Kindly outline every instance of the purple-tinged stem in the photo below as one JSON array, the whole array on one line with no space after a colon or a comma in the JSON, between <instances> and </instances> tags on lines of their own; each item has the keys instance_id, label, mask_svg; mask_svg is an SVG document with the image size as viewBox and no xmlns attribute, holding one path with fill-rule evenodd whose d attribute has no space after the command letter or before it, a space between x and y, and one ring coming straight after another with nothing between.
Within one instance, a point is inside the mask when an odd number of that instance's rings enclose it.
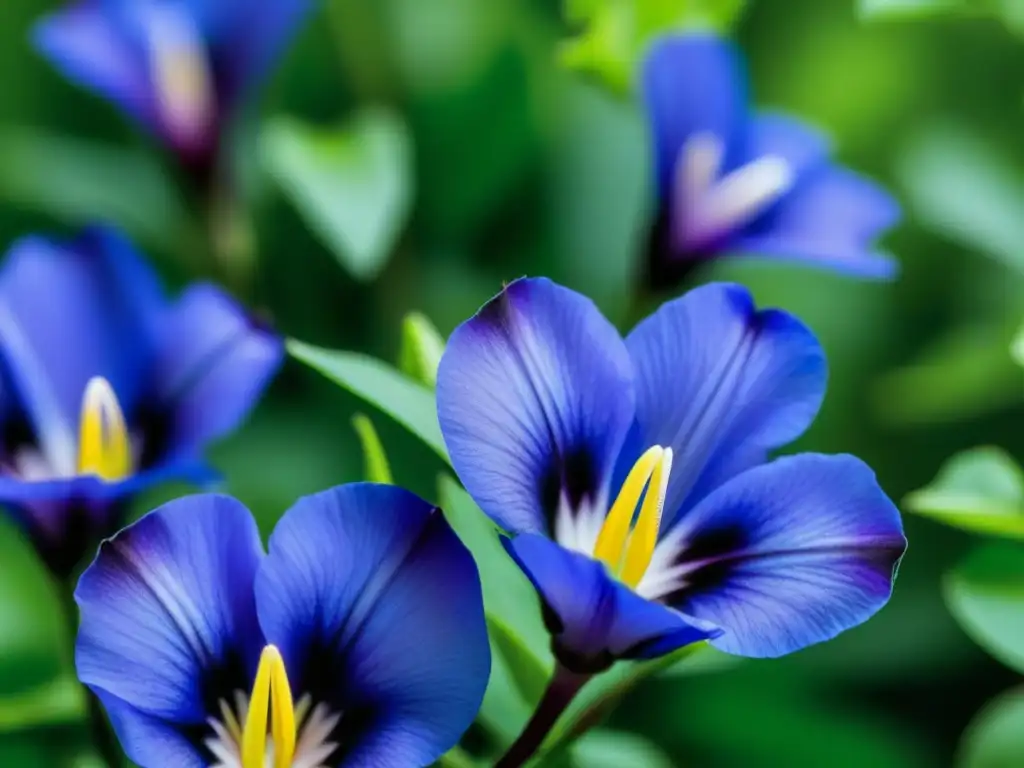
<instances>
[{"instance_id":1,"label":"purple-tinged stem","mask_svg":"<svg viewBox=\"0 0 1024 768\"><path fill-rule=\"evenodd\" d=\"M591 676L572 672L557 664L548 686L531 718L518 738L496 764L494 768L520 768L539 750L546 738L561 716Z\"/></svg>"}]
</instances>

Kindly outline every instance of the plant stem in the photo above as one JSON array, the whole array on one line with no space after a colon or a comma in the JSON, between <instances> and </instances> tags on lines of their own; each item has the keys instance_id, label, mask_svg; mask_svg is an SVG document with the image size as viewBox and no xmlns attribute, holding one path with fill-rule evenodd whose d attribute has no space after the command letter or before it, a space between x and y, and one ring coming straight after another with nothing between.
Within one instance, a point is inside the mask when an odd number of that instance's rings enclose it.
<instances>
[{"instance_id":1,"label":"plant stem","mask_svg":"<svg viewBox=\"0 0 1024 768\"><path fill-rule=\"evenodd\" d=\"M205 215L210 254L215 268L225 283L239 300L245 302L252 301L253 281L256 264L256 239L248 214L230 178L230 171L226 170L211 179L209 188L205 192Z\"/></svg>"},{"instance_id":2,"label":"plant stem","mask_svg":"<svg viewBox=\"0 0 1024 768\"><path fill-rule=\"evenodd\" d=\"M523 765L536 753L563 713L591 676L572 672L559 665L557 665L551 680L534 713L522 732L503 757L495 764L495 768L518 768Z\"/></svg>"}]
</instances>

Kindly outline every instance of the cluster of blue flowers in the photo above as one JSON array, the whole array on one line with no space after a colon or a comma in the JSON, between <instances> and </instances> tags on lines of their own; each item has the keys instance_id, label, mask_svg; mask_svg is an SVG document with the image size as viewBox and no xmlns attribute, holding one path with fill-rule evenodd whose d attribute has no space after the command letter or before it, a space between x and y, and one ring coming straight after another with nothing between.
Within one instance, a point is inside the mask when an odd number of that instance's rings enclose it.
<instances>
[{"instance_id":1,"label":"cluster of blue flowers","mask_svg":"<svg viewBox=\"0 0 1024 768\"><path fill-rule=\"evenodd\" d=\"M251 514L231 497L207 493L174 500L121 530L129 502L143 490L175 478L205 485L217 477L203 461L204 447L238 427L258 401L283 359L283 340L217 287L197 284L169 301L144 261L118 233L98 227L69 242L32 236L13 246L0 273L0 422L3 426L0 495L54 574L66 581L90 558L74 592L81 615L76 657L79 678L101 701L127 756L142 767L426 766L459 742L481 705L491 664L477 565L436 507L397 486L346 484L298 501L280 520L265 552ZM886 603L905 544L899 514L866 465L852 456L771 456L810 426L826 393L825 354L809 329L785 311L757 308L743 286L711 283L665 303L623 339L589 299L541 277L513 281L453 333L437 372L437 415L455 470L478 505L505 532L504 547L537 589L557 662L555 680L579 685L621 659L651 659L703 640L735 656L775 657L833 637L870 617ZM660 40L648 54L641 83L651 130L657 209L651 225L646 275L650 287L668 291L701 262L734 252L771 255L873 278L892 276L895 264L872 250L875 239L898 219L898 207L884 190L833 162L825 137L791 117L752 111L740 56L729 42L705 33ZM306 1L80 0L40 23L37 47L68 77L110 99L164 142L187 169L215 168L231 123L307 10ZM499 764L517 767L532 755L553 723L546 708Z\"/></svg>"}]
</instances>

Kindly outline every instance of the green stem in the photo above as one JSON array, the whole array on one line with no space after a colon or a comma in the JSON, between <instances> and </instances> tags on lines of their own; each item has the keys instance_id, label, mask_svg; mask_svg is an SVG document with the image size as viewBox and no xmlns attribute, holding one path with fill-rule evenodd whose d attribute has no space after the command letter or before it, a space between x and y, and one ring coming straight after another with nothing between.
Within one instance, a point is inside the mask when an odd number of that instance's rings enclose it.
<instances>
[{"instance_id":1,"label":"green stem","mask_svg":"<svg viewBox=\"0 0 1024 768\"><path fill-rule=\"evenodd\" d=\"M520 735L500 760L495 764L495 768L519 768L535 755L564 712L591 676L574 673L558 664L544 694L533 715Z\"/></svg>"},{"instance_id":2,"label":"green stem","mask_svg":"<svg viewBox=\"0 0 1024 768\"><path fill-rule=\"evenodd\" d=\"M235 295L242 301L251 301L256 257L256 243L251 221L228 175L230 171L225 172L213 178L206 192L206 220L209 248L216 270Z\"/></svg>"},{"instance_id":3,"label":"green stem","mask_svg":"<svg viewBox=\"0 0 1024 768\"><path fill-rule=\"evenodd\" d=\"M606 720L627 694L643 681L681 662L704 648L707 643L695 643L676 652L654 660L635 664L631 671L600 697L562 721L553 738L553 746L572 742Z\"/></svg>"}]
</instances>

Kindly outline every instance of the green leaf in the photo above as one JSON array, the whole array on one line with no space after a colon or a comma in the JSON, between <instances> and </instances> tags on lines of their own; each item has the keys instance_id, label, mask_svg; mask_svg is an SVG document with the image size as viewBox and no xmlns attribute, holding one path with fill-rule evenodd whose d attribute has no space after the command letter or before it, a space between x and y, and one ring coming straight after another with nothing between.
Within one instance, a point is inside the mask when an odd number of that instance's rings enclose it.
<instances>
[{"instance_id":1,"label":"green leaf","mask_svg":"<svg viewBox=\"0 0 1024 768\"><path fill-rule=\"evenodd\" d=\"M530 582L506 552L500 542L500 531L480 509L465 490L450 476L442 476L439 483L441 506L449 522L461 540L473 554L480 572L485 607L489 615L495 617L509 633L513 633L534 657L543 660L544 667L549 674L553 664L548 645L548 634L543 624L538 597Z\"/></svg>"},{"instance_id":2,"label":"green leaf","mask_svg":"<svg viewBox=\"0 0 1024 768\"><path fill-rule=\"evenodd\" d=\"M627 694L647 679L659 674L674 677L722 670L739 662L738 657L729 656L718 651L707 643L696 643L654 660L645 662L620 662L588 683L572 703L544 746L546 750L555 755L564 753L575 738L587 729L603 721L618 705Z\"/></svg>"},{"instance_id":3,"label":"green leaf","mask_svg":"<svg viewBox=\"0 0 1024 768\"><path fill-rule=\"evenodd\" d=\"M939 14L952 11L963 11L966 5L965 0L860 0L858 8L862 17L872 20L882 20Z\"/></svg>"},{"instance_id":4,"label":"green leaf","mask_svg":"<svg viewBox=\"0 0 1024 768\"><path fill-rule=\"evenodd\" d=\"M1018 688L1002 695L989 703L968 727L962 739L957 764L967 768L1019 768L1024 750L1024 688Z\"/></svg>"},{"instance_id":5,"label":"green leaf","mask_svg":"<svg viewBox=\"0 0 1024 768\"><path fill-rule=\"evenodd\" d=\"M488 625L491 639L500 652L507 666L518 693L525 702L533 706L539 702L551 678L551 669L543 664L526 646L520 637L501 620L495 616L488 616Z\"/></svg>"},{"instance_id":6,"label":"green leaf","mask_svg":"<svg viewBox=\"0 0 1024 768\"><path fill-rule=\"evenodd\" d=\"M1006 542L998 542L977 548L945 578L944 593L948 607L968 635L997 659L1024 674L1024 547Z\"/></svg>"},{"instance_id":7,"label":"green leaf","mask_svg":"<svg viewBox=\"0 0 1024 768\"><path fill-rule=\"evenodd\" d=\"M321 349L290 338L286 348L294 358L316 370L355 395L372 404L404 426L431 448L448 464L449 460L439 427L433 393L387 364L369 356L356 353Z\"/></svg>"},{"instance_id":8,"label":"green leaf","mask_svg":"<svg viewBox=\"0 0 1024 768\"><path fill-rule=\"evenodd\" d=\"M1019 403L1021 390L1021 372L1007 353L1013 339L1013 330L996 327L972 327L955 329L926 350L910 363L885 375L876 382L872 394L873 407L881 419L891 424L909 426L944 422L958 422L980 416Z\"/></svg>"},{"instance_id":9,"label":"green leaf","mask_svg":"<svg viewBox=\"0 0 1024 768\"><path fill-rule=\"evenodd\" d=\"M1024 221L1018 213L1024 208L1024 180L1011 158L1003 156L995 147L967 129L956 124L932 126L912 140L903 154L898 173L915 214L926 227L1019 272L1024 272L1024 250L1019 246L1024 240ZM949 162L949 158L957 158L955 163Z\"/></svg>"},{"instance_id":10,"label":"green leaf","mask_svg":"<svg viewBox=\"0 0 1024 768\"><path fill-rule=\"evenodd\" d=\"M438 366L446 345L445 339L427 317L420 313L414 312L405 316L402 328L402 340L399 356L399 367L406 376L432 389L436 384Z\"/></svg>"},{"instance_id":11,"label":"green leaf","mask_svg":"<svg viewBox=\"0 0 1024 768\"><path fill-rule=\"evenodd\" d=\"M94 144L86 141L22 129L9 129L0 133L0 199L9 204L43 212L71 225L79 225L102 221L115 223L138 241L171 254L193 247L199 235L192 230L182 202L155 160L143 152Z\"/></svg>"},{"instance_id":12,"label":"green leaf","mask_svg":"<svg viewBox=\"0 0 1024 768\"><path fill-rule=\"evenodd\" d=\"M501 546L498 530L454 479L443 475L439 482L439 494L444 514L460 539L472 553L479 571L490 632L492 655L491 675L479 719L505 745L515 738L535 705L540 678L549 679L554 664L547 632L543 624L538 598L530 583Z\"/></svg>"},{"instance_id":13,"label":"green leaf","mask_svg":"<svg viewBox=\"0 0 1024 768\"><path fill-rule=\"evenodd\" d=\"M864 19L875 20L906 19L936 16L991 17L1001 21L1008 30L1019 35L1024 33L1024 10L1018 0L859 0L859 13Z\"/></svg>"},{"instance_id":14,"label":"green leaf","mask_svg":"<svg viewBox=\"0 0 1024 768\"><path fill-rule=\"evenodd\" d=\"M0 765L24 768L135 768L126 761L122 765L108 766L95 756L92 745L88 743L86 730L77 725L67 725L56 724L0 734Z\"/></svg>"},{"instance_id":15,"label":"green leaf","mask_svg":"<svg viewBox=\"0 0 1024 768\"><path fill-rule=\"evenodd\" d=\"M564 0L564 12L566 17L570 22L577 23L585 22L591 19L600 12L604 0Z\"/></svg>"},{"instance_id":16,"label":"green leaf","mask_svg":"<svg viewBox=\"0 0 1024 768\"><path fill-rule=\"evenodd\" d=\"M673 768L674 762L655 745L644 738L635 734L605 730L595 730L587 733L572 745L569 764L575 768L622 768L626 766L643 766L643 768Z\"/></svg>"},{"instance_id":17,"label":"green leaf","mask_svg":"<svg viewBox=\"0 0 1024 768\"><path fill-rule=\"evenodd\" d=\"M911 729L901 727L897 720L880 712L859 708L851 701L840 702L807 694L789 680L778 686L756 685L739 675L717 678L705 685L657 686L645 698L644 725L652 733L658 733L664 746L688 754L714 755L711 764L730 766L783 766L787 768L919 768L948 764L934 756L929 744Z\"/></svg>"},{"instance_id":18,"label":"green leaf","mask_svg":"<svg viewBox=\"0 0 1024 768\"><path fill-rule=\"evenodd\" d=\"M1019 36L1024 36L1024 6L1017 0L989 0L995 7L997 16L1009 31Z\"/></svg>"},{"instance_id":19,"label":"green leaf","mask_svg":"<svg viewBox=\"0 0 1024 768\"><path fill-rule=\"evenodd\" d=\"M73 676L63 676L52 680L37 687L15 695L0 697L0 734L41 726L82 722L86 714L86 704L84 690L79 682Z\"/></svg>"},{"instance_id":20,"label":"green leaf","mask_svg":"<svg viewBox=\"0 0 1024 768\"><path fill-rule=\"evenodd\" d=\"M712 27L725 32L735 23L746 4L746 0L567 0L566 14L571 20L586 25L582 34L566 43L562 50L562 61L566 66L598 77L615 90L625 92L631 88L648 45L658 36L691 26Z\"/></svg>"},{"instance_id":21,"label":"green leaf","mask_svg":"<svg viewBox=\"0 0 1024 768\"><path fill-rule=\"evenodd\" d=\"M362 280L371 280L380 272L394 247L411 207L413 186L410 140L406 128L397 116L381 110L367 110L345 127L329 129L307 126L289 118L276 118L267 127L260 143L265 165L313 230L320 236L342 265L355 277Z\"/></svg>"},{"instance_id":22,"label":"green leaf","mask_svg":"<svg viewBox=\"0 0 1024 768\"><path fill-rule=\"evenodd\" d=\"M365 466L364 476L367 481L385 484L393 484L393 478L384 448L376 431L370 419L362 414L357 414L352 419L353 426L359 437L363 449Z\"/></svg>"},{"instance_id":23,"label":"green leaf","mask_svg":"<svg viewBox=\"0 0 1024 768\"><path fill-rule=\"evenodd\" d=\"M437 763L438 768L473 768L476 764L474 760L464 751L460 747L456 746L440 758Z\"/></svg>"},{"instance_id":24,"label":"green leaf","mask_svg":"<svg viewBox=\"0 0 1024 768\"><path fill-rule=\"evenodd\" d=\"M84 711L80 688L71 676L70 650L73 641L50 578L17 528L6 518L0 517L0 734L32 727L71 722L81 718Z\"/></svg>"},{"instance_id":25,"label":"green leaf","mask_svg":"<svg viewBox=\"0 0 1024 768\"><path fill-rule=\"evenodd\" d=\"M1001 449L993 447L980 447L962 453L949 460L931 484L907 496L904 503L909 510L955 527L978 533L991 534L1024 539L1024 474L1014 460Z\"/></svg>"},{"instance_id":26,"label":"green leaf","mask_svg":"<svg viewBox=\"0 0 1024 768\"><path fill-rule=\"evenodd\" d=\"M1015 336L1011 345L1011 356L1015 362L1024 367L1024 327L1022 327Z\"/></svg>"}]
</instances>

